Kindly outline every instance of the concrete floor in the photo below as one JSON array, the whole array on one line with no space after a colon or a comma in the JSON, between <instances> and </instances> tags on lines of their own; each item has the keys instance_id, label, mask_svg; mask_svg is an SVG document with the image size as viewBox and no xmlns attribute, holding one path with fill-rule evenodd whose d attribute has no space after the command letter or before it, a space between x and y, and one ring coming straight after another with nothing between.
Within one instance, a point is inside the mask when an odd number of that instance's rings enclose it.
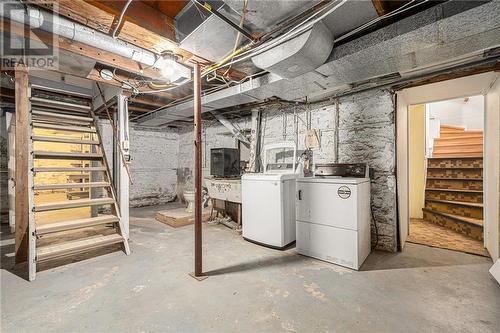
<instances>
[{"instance_id":1,"label":"concrete floor","mask_svg":"<svg viewBox=\"0 0 500 333\"><path fill-rule=\"evenodd\" d=\"M488 273L491 262L488 258L413 244L408 244L404 252L395 254L380 252L371 253L360 273L298 255L293 248L283 252L260 247L245 241L225 227L204 224L204 267L211 277L199 283L188 275L193 266L193 226L174 229L153 220L154 211L166 208L162 207L133 209L131 221L131 256L116 252L76 263L39 272L36 280L30 283L16 275L18 271L12 269L12 242L2 228L1 311L1 332L33 331L54 332L153 332L157 331L192 332L269 332L286 331L309 332L341 331L372 332L419 332L428 331L451 332L498 332L500 327L500 287Z\"/></svg>"}]
</instances>

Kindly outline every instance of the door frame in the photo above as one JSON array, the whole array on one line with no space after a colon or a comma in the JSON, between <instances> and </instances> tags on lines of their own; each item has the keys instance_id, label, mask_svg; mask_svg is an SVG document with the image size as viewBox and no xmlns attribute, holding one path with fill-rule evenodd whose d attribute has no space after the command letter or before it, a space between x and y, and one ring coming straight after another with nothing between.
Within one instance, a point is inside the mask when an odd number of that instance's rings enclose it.
<instances>
[{"instance_id":1,"label":"door frame","mask_svg":"<svg viewBox=\"0 0 500 333\"><path fill-rule=\"evenodd\" d=\"M485 96L485 124L486 126L486 95L500 76L500 73L488 72L455 79L404 89L396 92L396 154L397 166L398 232L398 247L403 250L409 230L409 185L408 138L408 114L410 105L423 104L470 96L481 95ZM495 217L490 214L488 223L484 220L485 247L489 249L493 259L498 258L498 238L499 230L498 213ZM488 170L483 177L483 184L498 184L499 170ZM498 137L498 133L491 133L491 129L487 132L485 125L484 143L485 147L499 146L499 142L492 142L491 138ZM484 203L491 202L492 206L498 205L498 192L495 199L484 190ZM484 165L491 165L490 159L498 159L498 156L488 156L484 154ZM488 239L496 239L496 243L490 244ZM485 204L485 213L490 205ZM488 229L488 224L495 226ZM492 211L498 212L498 207ZM491 233L492 237L485 237ZM500 131L497 126L495 131Z\"/></svg>"}]
</instances>

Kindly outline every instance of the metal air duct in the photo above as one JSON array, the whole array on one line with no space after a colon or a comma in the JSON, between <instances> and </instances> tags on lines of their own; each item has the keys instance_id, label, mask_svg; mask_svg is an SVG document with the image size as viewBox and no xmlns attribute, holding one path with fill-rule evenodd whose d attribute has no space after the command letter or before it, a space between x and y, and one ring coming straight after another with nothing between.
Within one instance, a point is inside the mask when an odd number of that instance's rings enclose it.
<instances>
[{"instance_id":1,"label":"metal air duct","mask_svg":"<svg viewBox=\"0 0 500 333\"><path fill-rule=\"evenodd\" d=\"M325 24L318 22L310 29L301 34L270 49L253 57L252 60L255 66L285 78L293 78L312 71L325 63L331 53L334 43L334 39L333 35Z\"/></svg>"}]
</instances>

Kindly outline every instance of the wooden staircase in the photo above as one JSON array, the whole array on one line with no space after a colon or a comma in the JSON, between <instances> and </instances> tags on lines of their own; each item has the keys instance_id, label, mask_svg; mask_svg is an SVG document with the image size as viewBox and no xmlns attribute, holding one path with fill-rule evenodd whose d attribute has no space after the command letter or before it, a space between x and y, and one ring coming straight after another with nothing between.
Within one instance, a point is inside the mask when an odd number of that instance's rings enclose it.
<instances>
[{"instance_id":1,"label":"wooden staircase","mask_svg":"<svg viewBox=\"0 0 500 333\"><path fill-rule=\"evenodd\" d=\"M440 128L440 137L435 139L434 138L433 153L433 157L483 157L483 131L470 130L466 130L462 127L447 125L442 125Z\"/></svg>"},{"instance_id":2,"label":"wooden staircase","mask_svg":"<svg viewBox=\"0 0 500 333\"><path fill-rule=\"evenodd\" d=\"M89 101L81 98L70 98L66 96L39 94L32 90L31 109L30 170L29 174L30 194L30 229L35 231L29 233L30 241L29 279L34 280L38 263L78 255L95 249L113 244L121 244L127 256L130 252L127 239L123 235L120 214L98 126ZM81 194L75 198L67 194L76 189ZM107 209L108 214L99 214L99 207L102 211Z\"/></svg>"},{"instance_id":3,"label":"wooden staircase","mask_svg":"<svg viewBox=\"0 0 500 333\"><path fill-rule=\"evenodd\" d=\"M468 236L477 240L483 240L483 161L482 157L474 157L467 156L463 157L435 157L427 159L427 176L425 194L425 206L423 209L423 216L424 220L434 223Z\"/></svg>"}]
</instances>

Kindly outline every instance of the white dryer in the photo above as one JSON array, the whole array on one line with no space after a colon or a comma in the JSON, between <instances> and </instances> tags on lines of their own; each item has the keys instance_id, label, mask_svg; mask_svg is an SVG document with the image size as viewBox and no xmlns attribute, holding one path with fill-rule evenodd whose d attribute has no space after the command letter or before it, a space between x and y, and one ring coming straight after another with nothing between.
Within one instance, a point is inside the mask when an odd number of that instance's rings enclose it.
<instances>
[{"instance_id":1,"label":"white dryer","mask_svg":"<svg viewBox=\"0 0 500 333\"><path fill-rule=\"evenodd\" d=\"M354 269L359 269L371 250L370 209L370 178L344 178L322 177L311 177L309 178L298 178L297 183L297 238L296 247L299 253Z\"/></svg>"},{"instance_id":2,"label":"white dryer","mask_svg":"<svg viewBox=\"0 0 500 333\"><path fill-rule=\"evenodd\" d=\"M296 204L295 199L297 174L294 175L296 154L295 142L282 142L277 144L267 145L264 149L264 157L265 173L250 173L242 175L242 235L246 240L270 247L281 249L294 242L296 237Z\"/></svg>"}]
</instances>

